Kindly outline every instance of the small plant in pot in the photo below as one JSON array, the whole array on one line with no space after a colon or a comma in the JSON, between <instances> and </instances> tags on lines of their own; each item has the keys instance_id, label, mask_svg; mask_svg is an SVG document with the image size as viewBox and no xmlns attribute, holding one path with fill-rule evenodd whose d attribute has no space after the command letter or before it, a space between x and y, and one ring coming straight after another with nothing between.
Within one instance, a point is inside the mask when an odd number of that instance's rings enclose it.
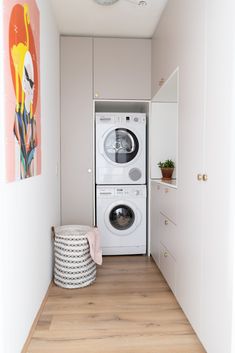
<instances>
[{"instance_id":1,"label":"small plant in pot","mask_svg":"<svg viewBox=\"0 0 235 353\"><path fill-rule=\"evenodd\" d=\"M163 162L160 161L158 164L159 168L161 169L162 175L162 180L170 180L172 179L172 175L175 167L175 164L173 160L169 159L168 159Z\"/></svg>"}]
</instances>

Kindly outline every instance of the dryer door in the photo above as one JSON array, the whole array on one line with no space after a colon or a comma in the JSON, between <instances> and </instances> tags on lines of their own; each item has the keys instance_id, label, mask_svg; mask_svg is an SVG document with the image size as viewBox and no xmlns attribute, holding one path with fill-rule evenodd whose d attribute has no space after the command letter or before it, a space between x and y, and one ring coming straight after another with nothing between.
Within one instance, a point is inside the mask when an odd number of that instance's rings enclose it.
<instances>
[{"instance_id":1,"label":"dryer door","mask_svg":"<svg viewBox=\"0 0 235 353\"><path fill-rule=\"evenodd\" d=\"M123 164L131 162L135 158L138 153L139 149L139 142L137 137L134 132L128 129L124 128L115 128L108 133L104 140L104 147L103 145L105 157L110 161L117 164Z\"/></svg>"},{"instance_id":2,"label":"dryer door","mask_svg":"<svg viewBox=\"0 0 235 353\"><path fill-rule=\"evenodd\" d=\"M113 204L107 209L105 216L105 221L106 225L110 230L113 233L119 235L127 235L133 232L138 226L139 225L141 216L140 215L139 210L129 203L120 202L120 203L117 202Z\"/></svg>"}]
</instances>

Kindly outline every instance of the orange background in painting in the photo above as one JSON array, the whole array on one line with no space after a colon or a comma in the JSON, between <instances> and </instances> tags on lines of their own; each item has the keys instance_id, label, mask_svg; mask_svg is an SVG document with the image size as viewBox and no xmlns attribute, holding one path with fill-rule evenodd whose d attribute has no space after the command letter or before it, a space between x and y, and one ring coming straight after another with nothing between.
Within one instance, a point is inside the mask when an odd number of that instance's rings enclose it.
<instances>
[{"instance_id":1,"label":"orange background in painting","mask_svg":"<svg viewBox=\"0 0 235 353\"><path fill-rule=\"evenodd\" d=\"M24 20L24 9L21 5L18 4L13 7L9 24L9 55L10 59L11 73L13 81L15 88L15 72L14 65L11 54L11 49L15 43L16 46L19 42L26 43L26 34ZM35 112L37 102L38 90L38 80L37 57L35 45L32 31L31 24L28 25L29 37L29 51L32 57L34 69L34 80L35 86L34 93L33 112ZM18 30L17 37L15 34L14 27L17 26ZM20 85L19 97L21 97L22 90Z\"/></svg>"},{"instance_id":2,"label":"orange background in painting","mask_svg":"<svg viewBox=\"0 0 235 353\"><path fill-rule=\"evenodd\" d=\"M33 112L36 121L37 137L38 146L36 147L37 163L37 174L41 174L41 113L40 90L40 14L35 0L17 0L3 0L3 7L4 29L4 73L5 95L5 112L6 146L6 175L7 181L12 181L16 180L15 171L15 163L19 156L15 156L15 136L13 131L15 115L16 99L14 85L15 87L15 72L12 58L11 57L10 50L13 45L17 45L19 42L26 43L26 34L24 20L24 12L23 5L27 4L29 8L30 19L30 23L28 27L29 33L29 50L31 54L34 67L34 77L35 87L34 91ZM18 29L18 33L15 33L14 28L16 25ZM21 88L20 90L19 97L21 97Z\"/></svg>"}]
</instances>

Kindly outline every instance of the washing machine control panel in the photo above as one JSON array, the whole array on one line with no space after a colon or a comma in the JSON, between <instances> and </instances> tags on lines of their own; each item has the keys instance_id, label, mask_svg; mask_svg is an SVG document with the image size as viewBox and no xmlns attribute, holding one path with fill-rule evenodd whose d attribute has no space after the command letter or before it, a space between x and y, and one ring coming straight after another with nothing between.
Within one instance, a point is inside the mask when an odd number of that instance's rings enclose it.
<instances>
[{"instance_id":1,"label":"washing machine control panel","mask_svg":"<svg viewBox=\"0 0 235 353\"><path fill-rule=\"evenodd\" d=\"M128 195L132 197L135 196L143 196L143 190L136 189L124 188L117 188L116 191L116 195L119 196L128 196Z\"/></svg>"},{"instance_id":2,"label":"washing machine control panel","mask_svg":"<svg viewBox=\"0 0 235 353\"><path fill-rule=\"evenodd\" d=\"M137 187L128 186L124 187L102 187L97 189L97 196L101 198L115 198L113 197L120 198L125 198L130 197L128 198L135 197L146 197L146 189L141 187Z\"/></svg>"},{"instance_id":3,"label":"washing machine control panel","mask_svg":"<svg viewBox=\"0 0 235 353\"><path fill-rule=\"evenodd\" d=\"M107 188L101 188L97 189L97 196L99 196L101 198L107 198L111 197L111 198L115 196L115 192L114 188L109 188L105 187Z\"/></svg>"}]
</instances>

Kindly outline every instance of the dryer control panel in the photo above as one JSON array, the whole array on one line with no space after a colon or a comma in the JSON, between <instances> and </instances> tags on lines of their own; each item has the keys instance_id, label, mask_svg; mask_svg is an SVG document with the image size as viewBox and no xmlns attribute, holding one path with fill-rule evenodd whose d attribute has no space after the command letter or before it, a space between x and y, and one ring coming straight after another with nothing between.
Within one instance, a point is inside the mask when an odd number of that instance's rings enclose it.
<instances>
[{"instance_id":1,"label":"dryer control panel","mask_svg":"<svg viewBox=\"0 0 235 353\"><path fill-rule=\"evenodd\" d=\"M146 124L146 114L144 113L96 113L96 123L113 124L127 124L131 123L142 124Z\"/></svg>"}]
</instances>

